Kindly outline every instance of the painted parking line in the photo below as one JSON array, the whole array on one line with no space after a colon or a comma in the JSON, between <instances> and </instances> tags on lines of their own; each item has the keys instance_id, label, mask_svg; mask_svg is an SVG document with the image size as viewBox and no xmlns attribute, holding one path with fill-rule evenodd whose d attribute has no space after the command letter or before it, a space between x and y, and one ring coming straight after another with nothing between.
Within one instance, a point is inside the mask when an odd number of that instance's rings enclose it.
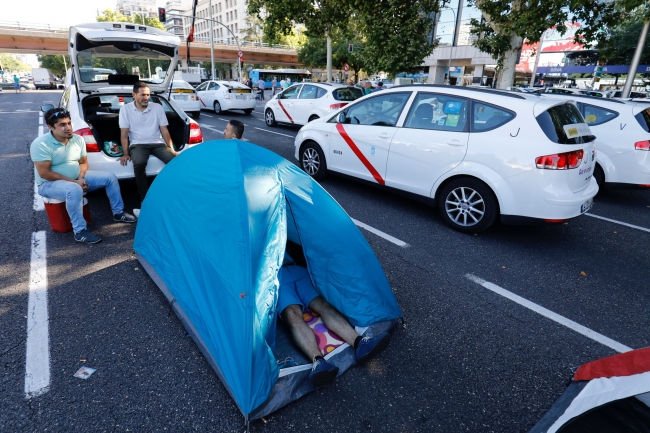
<instances>
[{"instance_id":1,"label":"painted parking line","mask_svg":"<svg viewBox=\"0 0 650 433\"><path fill-rule=\"evenodd\" d=\"M364 229L382 238L403 248L409 247L409 244L403 241L385 233L353 218L351 218L354 223L359 227Z\"/></svg>"},{"instance_id":2,"label":"painted parking line","mask_svg":"<svg viewBox=\"0 0 650 433\"><path fill-rule=\"evenodd\" d=\"M25 398L31 398L42 394L48 391L50 386L49 324L48 319L47 292L46 243L46 235L44 231L32 233L29 293L27 323L26 356L26 363L24 388Z\"/></svg>"},{"instance_id":3,"label":"painted parking line","mask_svg":"<svg viewBox=\"0 0 650 433\"><path fill-rule=\"evenodd\" d=\"M593 214L587 213L584 214L584 215L617 224L631 228L650 233L650 229L638 226L623 222Z\"/></svg>"},{"instance_id":4,"label":"painted parking line","mask_svg":"<svg viewBox=\"0 0 650 433\"><path fill-rule=\"evenodd\" d=\"M261 128L254 127L254 129L270 133L287 137L296 139L295 138L295 136L280 133Z\"/></svg>"},{"instance_id":5,"label":"painted parking line","mask_svg":"<svg viewBox=\"0 0 650 433\"><path fill-rule=\"evenodd\" d=\"M19 114L34 113L38 113L41 111L23 110L17 110L13 111L0 111L0 114Z\"/></svg>"},{"instance_id":6,"label":"painted parking line","mask_svg":"<svg viewBox=\"0 0 650 433\"><path fill-rule=\"evenodd\" d=\"M537 313L560 324L569 328L576 332L581 334L620 353L631 351L633 349L579 324L565 317L551 311L543 307L513 293L495 284L491 283L471 274L468 274L464 276L470 280L493 292L511 300L516 303Z\"/></svg>"},{"instance_id":7,"label":"painted parking line","mask_svg":"<svg viewBox=\"0 0 650 433\"><path fill-rule=\"evenodd\" d=\"M200 115L210 118L214 117L215 116L209 115L203 113Z\"/></svg>"},{"instance_id":8,"label":"painted parking line","mask_svg":"<svg viewBox=\"0 0 650 433\"><path fill-rule=\"evenodd\" d=\"M42 197L38 194L36 180L34 180L34 192L33 209L36 211L44 211L44 203ZM40 112L39 115L38 138L43 135L43 112Z\"/></svg>"}]
</instances>

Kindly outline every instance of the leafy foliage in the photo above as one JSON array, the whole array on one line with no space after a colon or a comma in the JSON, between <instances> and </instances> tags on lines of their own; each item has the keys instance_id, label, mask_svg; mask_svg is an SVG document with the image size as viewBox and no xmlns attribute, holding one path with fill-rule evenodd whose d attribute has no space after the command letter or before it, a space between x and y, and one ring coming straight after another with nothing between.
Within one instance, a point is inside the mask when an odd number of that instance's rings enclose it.
<instances>
[{"instance_id":1,"label":"leafy foliage","mask_svg":"<svg viewBox=\"0 0 650 433\"><path fill-rule=\"evenodd\" d=\"M138 24L142 24L143 16L142 14L135 14L131 16L126 16L116 10L107 9L102 12L98 14L96 18L98 22L130 22ZM162 30L166 30L164 26L157 17L155 18L151 18L144 16L144 24L148 26L157 28Z\"/></svg>"},{"instance_id":2,"label":"leafy foliage","mask_svg":"<svg viewBox=\"0 0 650 433\"><path fill-rule=\"evenodd\" d=\"M366 63L363 56L359 50L352 53L348 53L348 44L351 43L358 47L362 45L361 40L350 39L346 38L342 35L336 34L334 38L332 46L333 57L332 66L337 69L341 69L345 63L348 63L356 76L360 70L366 70ZM306 43L298 50L298 60L308 66L312 67L325 68L327 59L326 46L326 38L308 38Z\"/></svg>"},{"instance_id":3,"label":"leafy foliage","mask_svg":"<svg viewBox=\"0 0 650 433\"><path fill-rule=\"evenodd\" d=\"M24 72L31 71L32 67L24 63L17 59L14 55L10 54L0 54L0 62L4 68L3 70L7 72Z\"/></svg>"},{"instance_id":4,"label":"leafy foliage","mask_svg":"<svg viewBox=\"0 0 650 433\"><path fill-rule=\"evenodd\" d=\"M68 55L65 56L65 64L63 55L38 55L37 57L42 67L48 69L52 73L59 76L65 76L66 72L66 66L70 67L71 63Z\"/></svg>"}]
</instances>

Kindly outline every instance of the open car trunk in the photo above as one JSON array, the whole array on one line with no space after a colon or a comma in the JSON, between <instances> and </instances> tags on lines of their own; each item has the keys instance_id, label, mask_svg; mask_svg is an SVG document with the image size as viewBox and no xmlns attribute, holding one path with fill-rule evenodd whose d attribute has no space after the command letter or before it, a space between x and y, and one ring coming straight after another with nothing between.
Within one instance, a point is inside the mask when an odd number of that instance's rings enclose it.
<instances>
[{"instance_id":1,"label":"open car trunk","mask_svg":"<svg viewBox=\"0 0 650 433\"><path fill-rule=\"evenodd\" d=\"M122 95L112 94L106 95L89 96L83 99L82 106L86 121L99 145L100 149L105 152L104 147L104 142L113 141L120 144L119 110L123 105L132 101L132 95ZM157 96L152 96L150 102L158 103L162 105L169 123L168 128L170 134L176 151L181 151L189 140L189 126L179 114L174 111L170 104L162 98Z\"/></svg>"}]
</instances>

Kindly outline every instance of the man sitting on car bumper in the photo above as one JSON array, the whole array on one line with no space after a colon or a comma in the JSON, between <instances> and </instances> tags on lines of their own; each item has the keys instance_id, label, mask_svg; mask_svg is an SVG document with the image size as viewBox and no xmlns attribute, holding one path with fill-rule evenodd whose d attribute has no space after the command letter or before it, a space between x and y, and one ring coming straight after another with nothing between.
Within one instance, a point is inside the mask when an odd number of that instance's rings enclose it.
<instances>
[{"instance_id":1,"label":"man sitting on car bumper","mask_svg":"<svg viewBox=\"0 0 650 433\"><path fill-rule=\"evenodd\" d=\"M119 114L119 126L121 130L121 143L124 153L120 159L121 165L126 165L129 160L133 161L134 172L139 195L143 202L149 187L148 180L146 174L146 168L149 157L152 154L166 164L178 154L175 150L167 127L168 123L163 107L159 104L149 102L150 96L150 89L146 83L139 81L133 85L133 95L134 101L121 107ZM140 209L134 209L134 213L138 216Z\"/></svg>"},{"instance_id":2,"label":"man sitting on car bumper","mask_svg":"<svg viewBox=\"0 0 650 433\"><path fill-rule=\"evenodd\" d=\"M35 166L35 176L39 194L44 197L65 201L67 210L73 227L75 241L91 244L99 242L101 238L93 234L87 229L86 222L83 216L83 193L101 188L106 188L113 215L114 221L129 223L136 223L136 218L125 212L118 181L114 173L98 171L88 171L85 142L81 136L73 134L70 113L62 108L52 108L46 112L44 116L50 132L34 140L30 147L30 154Z\"/></svg>"}]
</instances>

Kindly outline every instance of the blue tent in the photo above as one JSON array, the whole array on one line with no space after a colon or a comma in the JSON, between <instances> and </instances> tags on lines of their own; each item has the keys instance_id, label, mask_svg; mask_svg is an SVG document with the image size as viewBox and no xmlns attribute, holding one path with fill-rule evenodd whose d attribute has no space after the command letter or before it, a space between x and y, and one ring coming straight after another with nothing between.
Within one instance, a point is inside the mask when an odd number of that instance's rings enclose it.
<instances>
[{"instance_id":1,"label":"blue tent","mask_svg":"<svg viewBox=\"0 0 650 433\"><path fill-rule=\"evenodd\" d=\"M272 152L252 144L237 140L220 140L205 143L186 150L176 158L158 175L143 204L135 237L134 248L145 269L171 302L175 311L247 419L259 418L314 389L307 379L311 364L283 369L278 364L278 351L289 339L282 336L276 321L276 308L279 283L277 276L283 260L287 238L302 246L311 279L318 292L343 314L358 331L373 334L392 328L401 314L391 288L375 255L363 236L342 208L319 184L288 161ZM341 373L355 363L353 350L346 344L327 359L339 366Z\"/></svg>"}]
</instances>

